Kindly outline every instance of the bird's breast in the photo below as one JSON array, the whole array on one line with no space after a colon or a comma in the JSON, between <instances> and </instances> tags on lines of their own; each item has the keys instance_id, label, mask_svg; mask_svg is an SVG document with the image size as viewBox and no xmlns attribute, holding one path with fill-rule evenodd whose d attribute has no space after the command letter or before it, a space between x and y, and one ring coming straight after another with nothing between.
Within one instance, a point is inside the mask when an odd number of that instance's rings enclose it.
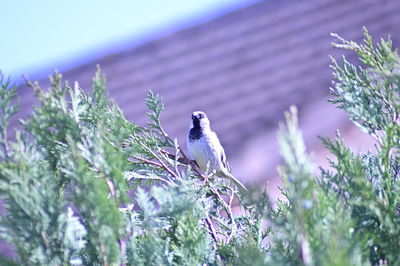
<instances>
[{"instance_id":1,"label":"bird's breast","mask_svg":"<svg viewBox=\"0 0 400 266\"><path fill-rule=\"evenodd\" d=\"M208 170L219 170L219 165L217 157L217 152L213 146L209 139L204 136L200 138L192 141L189 138L188 144L188 148L189 154L192 158L191 159L195 160L199 166L202 171L207 171L207 164L209 168Z\"/></svg>"}]
</instances>

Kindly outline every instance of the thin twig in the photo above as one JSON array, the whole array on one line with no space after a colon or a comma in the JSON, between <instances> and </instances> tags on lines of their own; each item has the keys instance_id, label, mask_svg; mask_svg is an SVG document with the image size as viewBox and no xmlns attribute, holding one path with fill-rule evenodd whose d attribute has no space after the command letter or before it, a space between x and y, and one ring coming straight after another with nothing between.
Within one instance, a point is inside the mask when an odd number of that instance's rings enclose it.
<instances>
[{"instance_id":1,"label":"thin twig","mask_svg":"<svg viewBox=\"0 0 400 266\"><path fill-rule=\"evenodd\" d=\"M229 187L228 187L231 191L232 192L229 196L230 200L229 198L229 207L231 208L232 207L232 203L234 198L235 193L233 189Z\"/></svg>"},{"instance_id":2,"label":"thin twig","mask_svg":"<svg viewBox=\"0 0 400 266\"><path fill-rule=\"evenodd\" d=\"M211 236L215 242L216 243L218 239L217 238L217 234L211 220L209 216L207 216L207 218L205 220L209 228L209 229Z\"/></svg>"},{"instance_id":3,"label":"thin twig","mask_svg":"<svg viewBox=\"0 0 400 266\"><path fill-rule=\"evenodd\" d=\"M154 165L161 168L163 167L162 165L156 162L150 160L135 156L130 156L133 158L137 160L147 164Z\"/></svg>"},{"instance_id":4,"label":"thin twig","mask_svg":"<svg viewBox=\"0 0 400 266\"><path fill-rule=\"evenodd\" d=\"M92 162L88 162L91 164L92 168L96 170L96 171L100 173L103 172L105 178L104 178L107 185L109 189L111 197L116 197L116 193L114 185L111 179L107 177L106 173L102 169L95 165L96 164Z\"/></svg>"},{"instance_id":5,"label":"thin twig","mask_svg":"<svg viewBox=\"0 0 400 266\"><path fill-rule=\"evenodd\" d=\"M231 233L230 234L226 242L226 244L228 244L232 237L235 231L236 225L233 214L231 209L226 203L222 197L214 187L210 184L209 186L211 190L217 197L222 204L224 208L232 223Z\"/></svg>"},{"instance_id":6,"label":"thin twig","mask_svg":"<svg viewBox=\"0 0 400 266\"><path fill-rule=\"evenodd\" d=\"M231 240L235 232L237 231L235 227L234 229L231 230L231 232L225 242L226 242L226 245L227 243L228 245Z\"/></svg>"},{"instance_id":7,"label":"thin twig","mask_svg":"<svg viewBox=\"0 0 400 266\"><path fill-rule=\"evenodd\" d=\"M136 179L151 180L155 181L159 181L164 182L170 185L174 185L177 186L176 184L170 181L164 179L160 177L154 176L136 176L132 175L134 176L129 176L126 178L130 178L132 177Z\"/></svg>"},{"instance_id":8,"label":"thin twig","mask_svg":"<svg viewBox=\"0 0 400 266\"><path fill-rule=\"evenodd\" d=\"M173 163L171 162L169 157L162 152L161 153L161 149L157 149L159 150L162 157L162 159L164 159L166 163L175 170L175 177L179 179L182 179L177 168L176 160L174 159Z\"/></svg>"},{"instance_id":9,"label":"thin twig","mask_svg":"<svg viewBox=\"0 0 400 266\"><path fill-rule=\"evenodd\" d=\"M122 239L119 241L120 251L120 264L121 266L125 266L127 264L124 261L126 250L126 241L128 240L124 239Z\"/></svg>"},{"instance_id":10,"label":"thin twig","mask_svg":"<svg viewBox=\"0 0 400 266\"><path fill-rule=\"evenodd\" d=\"M116 194L113 182L108 178L105 178L106 182L107 185L110 191L111 196L115 198L116 196Z\"/></svg>"},{"instance_id":11,"label":"thin twig","mask_svg":"<svg viewBox=\"0 0 400 266\"><path fill-rule=\"evenodd\" d=\"M160 163L162 168L163 168L170 174L177 179L180 178L174 172L170 170L158 156L150 149L145 144L138 141L139 144L149 153ZM136 138L135 136L132 137Z\"/></svg>"},{"instance_id":12,"label":"thin twig","mask_svg":"<svg viewBox=\"0 0 400 266\"><path fill-rule=\"evenodd\" d=\"M177 173L175 173L167 167L164 163L154 152L149 149L148 148L148 152L150 152L155 158L156 159L157 159L164 169L170 174L177 179L179 179L179 177L175 174Z\"/></svg>"},{"instance_id":13,"label":"thin twig","mask_svg":"<svg viewBox=\"0 0 400 266\"><path fill-rule=\"evenodd\" d=\"M221 202L223 206L229 217L232 221L234 224L233 215L229 207L224 200L220 194L216 189L216 188L213 187L212 184L209 183L210 190L212 191L215 196L217 196L217 197Z\"/></svg>"},{"instance_id":14,"label":"thin twig","mask_svg":"<svg viewBox=\"0 0 400 266\"><path fill-rule=\"evenodd\" d=\"M159 150L169 158L177 161L187 166L190 162L191 161L186 158L182 157L175 158L177 157L177 156L165 150L161 149ZM179 152L182 152L180 151L181 149L179 148Z\"/></svg>"}]
</instances>

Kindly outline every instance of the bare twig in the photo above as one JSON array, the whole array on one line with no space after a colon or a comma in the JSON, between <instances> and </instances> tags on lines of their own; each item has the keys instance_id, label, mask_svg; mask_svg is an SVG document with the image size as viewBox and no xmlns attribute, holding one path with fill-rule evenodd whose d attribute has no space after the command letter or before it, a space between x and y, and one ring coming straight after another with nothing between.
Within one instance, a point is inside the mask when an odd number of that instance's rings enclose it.
<instances>
[{"instance_id":1,"label":"bare twig","mask_svg":"<svg viewBox=\"0 0 400 266\"><path fill-rule=\"evenodd\" d=\"M136 179L151 180L155 181L159 181L164 182L170 185L174 185L177 186L176 184L170 181L169 181L157 176L134 176L128 177L130 176L126 177L129 178L134 177Z\"/></svg>"},{"instance_id":2,"label":"bare twig","mask_svg":"<svg viewBox=\"0 0 400 266\"><path fill-rule=\"evenodd\" d=\"M176 155L172 154L169 152L165 150L161 149L159 150L169 158L175 160L176 160L181 163L185 165L187 165L191 162L186 157L182 157L176 158ZM182 153L180 148L179 147L179 152L181 152Z\"/></svg>"},{"instance_id":3,"label":"bare twig","mask_svg":"<svg viewBox=\"0 0 400 266\"><path fill-rule=\"evenodd\" d=\"M165 165L163 161L152 151L149 149L147 150L153 155L166 171L174 177L174 178L179 179L179 176Z\"/></svg>"},{"instance_id":4,"label":"bare twig","mask_svg":"<svg viewBox=\"0 0 400 266\"><path fill-rule=\"evenodd\" d=\"M209 184L209 188L218 199L221 203L225 210L225 211L227 214L232 223L232 226L231 231L226 242L228 244L232 237L234 233L236 228L236 224L234 218L231 208L227 205L225 201L220 194L212 185L213 184Z\"/></svg>"},{"instance_id":5,"label":"bare twig","mask_svg":"<svg viewBox=\"0 0 400 266\"><path fill-rule=\"evenodd\" d=\"M135 156L131 156L131 158L132 158L143 163L144 163L156 166L162 168L164 167L160 164L156 162L150 160Z\"/></svg>"},{"instance_id":6,"label":"bare twig","mask_svg":"<svg viewBox=\"0 0 400 266\"><path fill-rule=\"evenodd\" d=\"M162 158L168 165L174 169L174 173L176 174L176 178L181 179L183 178L181 177L177 167L177 164L175 159L173 159L172 158L173 162L171 162L171 158L164 153L163 153L161 149L158 149L158 151L159 151Z\"/></svg>"},{"instance_id":7,"label":"bare twig","mask_svg":"<svg viewBox=\"0 0 400 266\"><path fill-rule=\"evenodd\" d=\"M125 266L126 264L125 262L124 264L124 260L126 251L126 241L128 240L124 239L122 239L119 241L120 251L120 264L121 266Z\"/></svg>"},{"instance_id":8,"label":"bare twig","mask_svg":"<svg viewBox=\"0 0 400 266\"><path fill-rule=\"evenodd\" d=\"M234 229L232 229L228 237L225 242L227 243L225 244L229 244L229 243L231 240L235 232L237 231L235 227Z\"/></svg>"},{"instance_id":9,"label":"bare twig","mask_svg":"<svg viewBox=\"0 0 400 266\"><path fill-rule=\"evenodd\" d=\"M113 182L108 178L105 178L106 183L110 191L111 196L115 198L116 196L116 194Z\"/></svg>"},{"instance_id":10,"label":"bare twig","mask_svg":"<svg viewBox=\"0 0 400 266\"><path fill-rule=\"evenodd\" d=\"M228 187L231 191L232 192L229 196L229 207L231 208L232 207L232 203L235 195L235 192L232 188Z\"/></svg>"},{"instance_id":11,"label":"bare twig","mask_svg":"<svg viewBox=\"0 0 400 266\"><path fill-rule=\"evenodd\" d=\"M215 242L216 244L217 242L217 234L210 218L210 217L207 216L207 218L205 220L209 229L211 236Z\"/></svg>"},{"instance_id":12,"label":"bare twig","mask_svg":"<svg viewBox=\"0 0 400 266\"><path fill-rule=\"evenodd\" d=\"M133 136L143 148L144 149L149 153L160 163L162 168L166 170L170 175L177 179L179 179L179 178L176 173L175 173L165 165L163 161L146 145L138 140L135 136Z\"/></svg>"}]
</instances>

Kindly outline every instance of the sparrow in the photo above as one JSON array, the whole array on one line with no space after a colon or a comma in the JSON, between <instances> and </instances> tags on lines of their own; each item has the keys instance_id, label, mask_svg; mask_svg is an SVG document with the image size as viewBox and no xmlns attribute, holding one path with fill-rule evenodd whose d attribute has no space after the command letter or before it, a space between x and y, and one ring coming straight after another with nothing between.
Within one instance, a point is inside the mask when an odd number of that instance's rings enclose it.
<instances>
[{"instance_id":1,"label":"sparrow","mask_svg":"<svg viewBox=\"0 0 400 266\"><path fill-rule=\"evenodd\" d=\"M218 176L231 180L237 186L241 189L247 191L246 187L227 170L227 166L225 153L223 148L216 133L211 130L210 122L205 113L201 111L192 112L192 117L189 131L187 139L187 147L189 158L190 159L196 162L200 169L205 172L215 171Z\"/></svg>"}]
</instances>

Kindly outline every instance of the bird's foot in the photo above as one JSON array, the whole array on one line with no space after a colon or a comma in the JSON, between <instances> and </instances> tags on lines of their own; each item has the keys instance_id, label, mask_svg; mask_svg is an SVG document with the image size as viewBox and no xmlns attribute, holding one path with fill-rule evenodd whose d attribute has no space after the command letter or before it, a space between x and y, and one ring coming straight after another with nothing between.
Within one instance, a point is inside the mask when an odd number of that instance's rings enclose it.
<instances>
[{"instance_id":1,"label":"bird's foot","mask_svg":"<svg viewBox=\"0 0 400 266\"><path fill-rule=\"evenodd\" d=\"M189 163L192 167L192 168L196 167L199 168L199 167L198 163L194 160L190 160Z\"/></svg>"}]
</instances>

